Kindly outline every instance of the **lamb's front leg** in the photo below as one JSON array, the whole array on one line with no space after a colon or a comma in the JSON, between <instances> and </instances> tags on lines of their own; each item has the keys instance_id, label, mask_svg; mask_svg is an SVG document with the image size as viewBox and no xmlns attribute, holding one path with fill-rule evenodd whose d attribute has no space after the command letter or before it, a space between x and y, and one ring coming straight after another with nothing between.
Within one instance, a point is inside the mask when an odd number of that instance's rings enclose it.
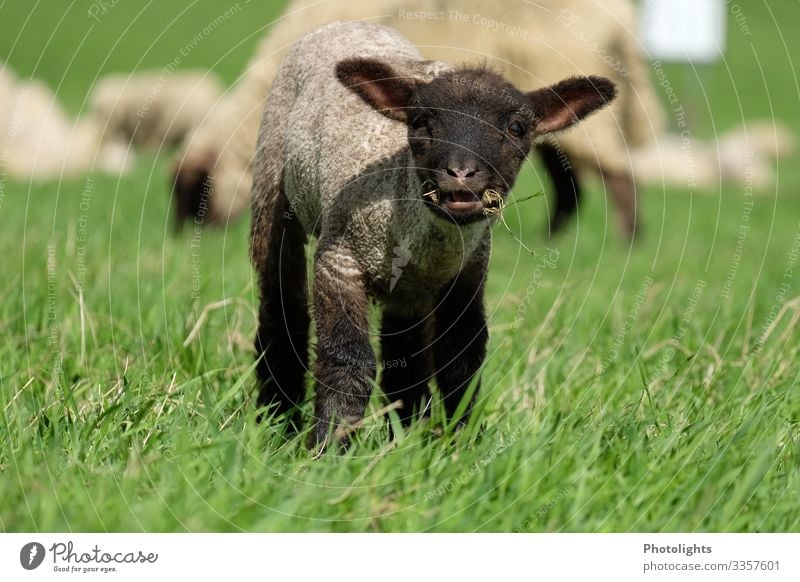
<instances>
[{"instance_id":1,"label":"lamb's front leg","mask_svg":"<svg viewBox=\"0 0 800 582\"><path fill-rule=\"evenodd\" d=\"M433 346L437 383L443 398L448 417L453 417L473 378L485 359L488 334L483 302L486 270L484 265L477 265L471 269L465 270L453 281L445 287L445 292L436 309L435 314L436 337ZM472 400L466 410L460 421L465 421L472 408ZM477 387L472 397L473 401L479 391Z\"/></svg>"},{"instance_id":2,"label":"lamb's front leg","mask_svg":"<svg viewBox=\"0 0 800 582\"><path fill-rule=\"evenodd\" d=\"M432 376L432 363L430 359L429 348L431 341L428 318L424 316L411 317L387 306L382 318L381 339L383 366L381 383L383 390L390 402L401 400L403 405L399 412L400 419L404 426L409 426L414 417L415 408L421 412L430 396L428 382Z\"/></svg>"},{"instance_id":3,"label":"lamb's front leg","mask_svg":"<svg viewBox=\"0 0 800 582\"><path fill-rule=\"evenodd\" d=\"M314 289L314 314L318 339L315 375L315 423L310 442L311 446L324 442L330 431L349 426L363 418L376 374L376 359L369 340L368 301L361 268L348 249L338 246L320 249L316 258Z\"/></svg>"}]
</instances>

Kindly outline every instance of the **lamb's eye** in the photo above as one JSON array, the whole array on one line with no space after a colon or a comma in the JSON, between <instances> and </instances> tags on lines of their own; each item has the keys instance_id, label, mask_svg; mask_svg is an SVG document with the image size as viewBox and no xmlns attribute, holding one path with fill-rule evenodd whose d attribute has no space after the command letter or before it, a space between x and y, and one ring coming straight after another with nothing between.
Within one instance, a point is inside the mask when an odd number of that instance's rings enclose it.
<instances>
[{"instance_id":1,"label":"lamb's eye","mask_svg":"<svg viewBox=\"0 0 800 582\"><path fill-rule=\"evenodd\" d=\"M524 136L526 131L524 127L521 123L515 121L510 124L508 128L508 133L516 137L520 138Z\"/></svg>"},{"instance_id":2,"label":"lamb's eye","mask_svg":"<svg viewBox=\"0 0 800 582\"><path fill-rule=\"evenodd\" d=\"M424 128L429 127L430 123L430 117L426 114L419 114L412 120L411 125L412 129L420 129Z\"/></svg>"}]
</instances>

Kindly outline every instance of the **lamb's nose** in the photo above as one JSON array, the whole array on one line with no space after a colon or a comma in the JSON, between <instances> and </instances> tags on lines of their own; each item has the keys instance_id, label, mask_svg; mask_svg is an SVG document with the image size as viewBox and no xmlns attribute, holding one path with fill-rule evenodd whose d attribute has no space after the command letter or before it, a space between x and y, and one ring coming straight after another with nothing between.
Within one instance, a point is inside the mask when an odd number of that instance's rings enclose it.
<instances>
[{"instance_id":1,"label":"lamb's nose","mask_svg":"<svg viewBox=\"0 0 800 582\"><path fill-rule=\"evenodd\" d=\"M467 166L452 166L447 168L447 173L451 176L456 178L460 181L473 176L476 174L477 168L473 165L469 165Z\"/></svg>"}]
</instances>

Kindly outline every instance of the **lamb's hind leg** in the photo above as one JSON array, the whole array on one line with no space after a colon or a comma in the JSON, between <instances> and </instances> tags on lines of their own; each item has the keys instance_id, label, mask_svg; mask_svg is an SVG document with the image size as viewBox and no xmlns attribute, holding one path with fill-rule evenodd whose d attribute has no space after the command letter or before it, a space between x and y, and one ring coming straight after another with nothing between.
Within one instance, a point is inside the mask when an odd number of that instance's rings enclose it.
<instances>
[{"instance_id":1,"label":"lamb's hind leg","mask_svg":"<svg viewBox=\"0 0 800 582\"><path fill-rule=\"evenodd\" d=\"M330 430L346 429L361 420L368 401L376 374L376 359L369 340L368 301L361 268L347 249L339 245L319 248L315 268L314 295L314 313L317 335L317 349L315 399L315 427L310 437L310 446L325 442ZM342 437L343 444L347 444L347 436Z\"/></svg>"},{"instance_id":2,"label":"lamb's hind leg","mask_svg":"<svg viewBox=\"0 0 800 582\"><path fill-rule=\"evenodd\" d=\"M304 376L308 361L308 345L309 323L305 251L306 234L298 219L294 215L284 194L278 188L263 198L263 203L254 205L252 250L254 263L259 275L260 299L258 331L254 342L258 359L257 373L260 384L258 403L262 406L272 406L277 414L292 412L292 420L298 429L300 424L298 406L304 397Z\"/></svg>"}]
</instances>

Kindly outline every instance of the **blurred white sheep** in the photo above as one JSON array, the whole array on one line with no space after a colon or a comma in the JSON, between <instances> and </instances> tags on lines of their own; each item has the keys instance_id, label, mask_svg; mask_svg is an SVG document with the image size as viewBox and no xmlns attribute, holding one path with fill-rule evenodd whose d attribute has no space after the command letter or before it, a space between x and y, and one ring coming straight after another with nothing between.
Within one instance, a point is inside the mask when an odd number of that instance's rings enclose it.
<instances>
[{"instance_id":1,"label":"blurred white sheep","mask_svg":"<svg viewBox=\"0 0 800 582\"><path fill-rule=\"evenodd\" d=\"M126 142L114 142L110 140L100 147L102 127L90 117L75 119L69 116L48 86L37 80L19 79L7 65L0 63L0 102L3 106L0 110L0 173L22 180L52 180L79 176L93 169L114 174L122 174L129 165Z\"/></svg>"},{"instance_id":2,"label":"blurred white sheep","mask_svg":"<svg viewBox=\"0 0 800 582\"><path fill-rule=\"evenodd\" d=\"M113 74L102 78L95 86L90 97L90 113L93 119L104 127L103 139L120 140L131 143L137 149L156 150L177 144L202 123L222 94L223 88L217 77L206 71L168 71L127 74Z\"/></svg>"},{"instance_id":3,"label":"blurred white sheep","mask_svg":"<svg viewBox=\"0 0 800 582\"><path fill-rule=\"evenodd\" d=\"M713 192L725 185L731 185L750 190L754 193L770 191L776 184L776 162L793 154L795 147L795 138L786 125L777 121L755 121L721 134L716 140L705 140L673 133L663 133L647 144L631 150L631 163L636 179L639 183L691 189L700 193Z\"/></svg>"},{"instance_id":4,"label":"blurred white sheep","mask_svg":"<svg viewBox=\"0 0 800 582\"><path fill-rule=\"evenodd\" d=\"M188 71L154 72L109 75L99 80L91 91L88 112L76 119L69 115L49 87L39 80L21 79L6 65L0 64L0 116L0 170L17 179L47 180L75 177L94 170L117 175L125 173L133 162L135 150L155 150L174 146L202 123L222 94L222 86L218 79L208 72Z\"/></svg>"}]
</instances>

